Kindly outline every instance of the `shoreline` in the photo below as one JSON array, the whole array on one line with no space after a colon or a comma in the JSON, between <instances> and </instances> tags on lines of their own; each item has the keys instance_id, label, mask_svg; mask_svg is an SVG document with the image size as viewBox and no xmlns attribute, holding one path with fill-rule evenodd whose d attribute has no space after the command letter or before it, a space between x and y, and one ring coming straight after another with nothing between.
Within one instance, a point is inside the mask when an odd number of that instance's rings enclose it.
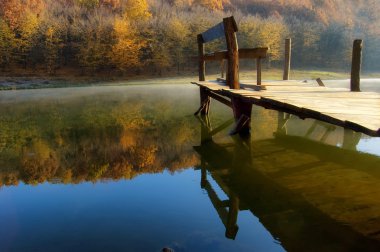
<instances>
[{"instance_id":1,"label":"shoreline","mask_svg":"<svg viewBox=\"0 0 380 252\"><path fill-rule=\"evenodd\" d=\"M31 76L0 76L0 91L11 90L39 89L50 88L81 87L91 86L120 85L133 85L156 84L186 84L197 79L196 73L191 73L187 72L182 74L170 74L163 76L158 76L150 75L144 76L140 75L134 76L79 76L71 75L45 76L41 75ZM323 80L341 80L350 78L349 73L341 72L334 72L323 70L299 70L295 69L291 71L291 79L298 80L312 80L320 77ZM263 80L281 80L282 76L282 69L267 69L263 71ZM256 79L254 71L243 70L240 75L241 80ZM364 79L369 78L380 78L380 73L365 73L360 76ZM208 79L215 79L220 76L218 74L212 73L208 75Z\"/></svg>"}]
</instances>

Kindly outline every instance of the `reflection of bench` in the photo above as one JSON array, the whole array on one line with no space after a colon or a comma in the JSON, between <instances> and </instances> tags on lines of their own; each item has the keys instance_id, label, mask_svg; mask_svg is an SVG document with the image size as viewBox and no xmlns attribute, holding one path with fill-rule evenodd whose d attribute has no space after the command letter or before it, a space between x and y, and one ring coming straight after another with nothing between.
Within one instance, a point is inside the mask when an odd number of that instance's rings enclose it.
<instances>
[{"instance_id":1,"label":"reflection of bench","mask_svg":"<svg viewBox=\"0 0 380 252\"><path fill-rule=\"evenodd\" d=\"M201 34L198 35L199 68L199 81L205 81L205 61L222 61L227 60L227 65L226 82L229 87L235 89L240 89L239 78L239 59L256 59L257 71L257 85L261 85L261 59L266 57L267 55L268 48L250 48L238 49L236 34L238 30L236 23L233 17L223 18L223 22L220 23ZM212 41L225 36L227 48L227 51L221 51L205 54L204 49L204 44Z\"/></svg>"}]
</instances>

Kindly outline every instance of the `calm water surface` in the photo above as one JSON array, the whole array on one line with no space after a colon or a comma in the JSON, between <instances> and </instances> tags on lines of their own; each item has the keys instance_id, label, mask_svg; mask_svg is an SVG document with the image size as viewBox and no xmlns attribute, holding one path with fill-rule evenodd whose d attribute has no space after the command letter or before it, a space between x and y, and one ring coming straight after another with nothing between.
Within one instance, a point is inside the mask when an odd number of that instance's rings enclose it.
<instances>
[{"instance_id":1,"label":"calm water surface","mask_svg":"<svg viewBox=\"0 0 380 252\"><path fill-rule=\"evenodd\" d=\"M227 134L232 127L232 112L221 104L213 103L209 118L194 117L193 113L199 105L199 90L189 85L150 85L144 86L118 86L14 91L0 91L0 251L161 251L165 246L177 251L380 251L380 140L362 134L312 120L301 120L293 116L256 107L253 109L252 134L250 138L231 137Z\"/></svg>"}]
</instances>

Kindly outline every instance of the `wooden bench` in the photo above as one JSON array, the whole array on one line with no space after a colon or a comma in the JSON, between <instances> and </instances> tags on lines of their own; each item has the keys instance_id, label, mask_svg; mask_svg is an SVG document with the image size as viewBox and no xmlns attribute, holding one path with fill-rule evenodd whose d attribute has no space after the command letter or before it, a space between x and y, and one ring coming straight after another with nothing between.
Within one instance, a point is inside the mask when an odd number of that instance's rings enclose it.
<instances>
[{"instance_id":1,"label":"wooden bench","mask_svg":"<svg viewBox=\"0 0 380 252\"><path fill-rule=\"evenodd\" d=\"M218 24L197 36L198 47L199 81L205 81L206 71L205 69L206 61L222 61L227 60L227 67L225 83L230 89L240 89L239 76L239 59L256 59L257 71L257 80L256 85L261 87L261 60L267 57L268 48L247 48L239 49L236 34L238 28L235 20L233 16L222 19L224 21ZM236 123L235 129L230 133L240 133L245 134L250 132L250 122L252 107L252 103L247 103L239 99L231 98L231 101L223 97L213 93L202 87L200 87L200 97L201 103L200 107L195 114L201 113L203 115L208 115L210 103L210 98L216 99L222 103L232 107ZM224 37L226 42L227 50L205 54L205 44L220 38Z\"/></svg>"},{"instance_id":2,"label":"wooden bench","mask_svg":"<svg viewBox=\"0 0 380 252\"><path fill-rule=\"evenodd\" d=\"M256 59L257 71L257 85L261 85L261 60L267 57L268 47L258 48L245 48L239 49L236 34L238 30L234 17L227 17L229 18L224 18L222 22L202 33L198 35L198 48L199 70L199 81L205 81L205 66L206 61L222 61L227 60L227 65L226 82L229 87L235 89L240 89L239 78L239 59ZM227 48L227 50L214 52L205 54L205 44L214 40L222 38L225 37Z\"/></svg>"}]
</instances>

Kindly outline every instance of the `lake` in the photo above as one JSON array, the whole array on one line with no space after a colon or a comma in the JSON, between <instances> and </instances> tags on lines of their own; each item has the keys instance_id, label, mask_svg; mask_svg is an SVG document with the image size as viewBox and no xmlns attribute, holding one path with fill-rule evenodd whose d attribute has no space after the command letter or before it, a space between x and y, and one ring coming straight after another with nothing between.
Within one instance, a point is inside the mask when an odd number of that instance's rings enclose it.
<instances>
[{"instance_id":1,"label":"lake","mask_svg":"<svg viewBox=\"0 0 380 252\"><path fill-rule=\"evenodd\" d=\"M199 105L199 90L195 85L166 85L114 86L8 91L0 91L0 251L162 251L163 247L177 251L380 251L380 139L314 120L302 120L294 116L254 106L252 117L252 132L249 138L228 135L233 126L232 110L216 102L211 103L210 117L197 117L193 115Z\"/></svg>"}]
</instances>

